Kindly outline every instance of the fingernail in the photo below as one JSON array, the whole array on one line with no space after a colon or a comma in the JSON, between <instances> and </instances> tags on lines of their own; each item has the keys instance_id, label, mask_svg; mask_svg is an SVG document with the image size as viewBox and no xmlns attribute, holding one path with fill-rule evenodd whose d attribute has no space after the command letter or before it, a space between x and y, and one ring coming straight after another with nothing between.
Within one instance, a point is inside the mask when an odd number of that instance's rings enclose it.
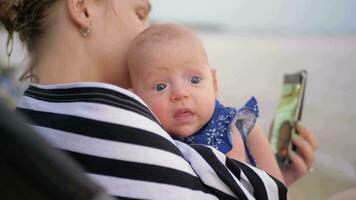
<instances>
[{"instance_id":1,"label":"fingernail","mask_svg":"<svg viewBox=\"0 0 356 200\"><path fill-rule=\"evenodd\" d=\"M297 127L303 128L304 126L304 124L302 122L298 121L297 123Z\"/></svg>"}]
</instances>

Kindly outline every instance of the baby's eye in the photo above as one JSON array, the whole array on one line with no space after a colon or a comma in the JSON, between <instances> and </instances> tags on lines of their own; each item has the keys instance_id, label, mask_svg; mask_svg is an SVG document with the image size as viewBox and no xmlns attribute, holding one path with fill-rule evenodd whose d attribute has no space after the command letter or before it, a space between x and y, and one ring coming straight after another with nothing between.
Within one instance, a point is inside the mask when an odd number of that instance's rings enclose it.
<instances>
[{"instance_id":1,"label":"baby's eye","mask_svg":"<svg viewBox=\"0 0 356 200\"><path fill-rule=\"evenodd\" d=\"M164 84L162 83L160 83L156 85L155 88L156 91L163 91L167 86Z\"/></svg>"},{"instance_id":2,"label":"baby's eye","mask_svg":"<svg viewBox=\"0 0 356 200\"><path fill-rule=\"evenodd\" d=\"M193 76L190 81L192 84L197 84L202 80L197 76Z\"/></svg>"}]
</instances>

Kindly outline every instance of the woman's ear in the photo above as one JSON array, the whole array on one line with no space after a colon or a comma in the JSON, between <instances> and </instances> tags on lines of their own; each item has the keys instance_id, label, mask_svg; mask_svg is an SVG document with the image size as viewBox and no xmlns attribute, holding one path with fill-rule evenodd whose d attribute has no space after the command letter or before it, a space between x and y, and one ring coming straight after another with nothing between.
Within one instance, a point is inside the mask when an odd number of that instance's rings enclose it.
<instances>
[{"instance_id":1,"label":"woman's ear","mask_svg":"<svg viewBox=\"0 0 356 200\"><path fill-rule=\"evenodd\" d=\"M70 17L77 26L78 24L79 30L84 29L90 28L91 18L89 11L89 0L65 0L67 1L67 5Z\"/></svg>"},{"instance_id":2,"label":"woman's ear","mask_svg":"<svg viewBox=\"0 0 356 200\"><path fill-rule=\"evenodd\" d=\"M218 92L218 84L216 76L216 71L215 69L211 69L210 72L212 77L213 85L215 96L215 98L217 98Z\"/></svg>"}]
</instances>

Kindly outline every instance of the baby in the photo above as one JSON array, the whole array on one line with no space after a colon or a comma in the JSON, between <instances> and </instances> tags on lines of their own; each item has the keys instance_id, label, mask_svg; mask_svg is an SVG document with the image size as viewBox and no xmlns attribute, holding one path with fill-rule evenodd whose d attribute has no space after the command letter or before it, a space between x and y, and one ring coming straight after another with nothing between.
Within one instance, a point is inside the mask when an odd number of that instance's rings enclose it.
<instances>
[{"instance_id":1,"label":"baby","mask_svg":"<svg viewBox=\"0 0 356 200\"><path fill-rule=\"evenodd\" d=\"M128 53L128 62L132 85L132 90L137 94L145 101L161 123L163 127L170 135L187 143L194 144L202 144L209 145L228 155L229 157L243 161L248 161L255 166L255 162L247 146L247 137L249 133L254 126L258 113L257 104L253 97L242 109L237 109L223 106L216 100L218 91L217 82L215 71L209 67L207 56L201 41L188 29L184 27L172 24L162 24L160 25L152 25L136 37Z\"/></svg>"}]
</instances>

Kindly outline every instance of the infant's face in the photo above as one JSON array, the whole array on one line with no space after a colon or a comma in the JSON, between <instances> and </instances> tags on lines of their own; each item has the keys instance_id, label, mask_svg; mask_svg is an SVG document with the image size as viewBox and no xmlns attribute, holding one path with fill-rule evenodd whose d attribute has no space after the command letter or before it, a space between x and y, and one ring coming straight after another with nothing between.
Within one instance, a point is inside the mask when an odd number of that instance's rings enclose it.
<instances>
[{"instance_id":1,"label":"infant's face","mask_svg":"<svg viewBox=\"0 0 356 200\"><path fill-rule=\"evenodd\" d=\"M201 44L197 42L187 42L178 41L163 45L156 45L153 51L145 51L149 53L141 56L140 66L136 66L132 76L133 90L144 100L159 119L165 130L169 133L175 136L185 137L193 134L209 121L214 111L217 88L214 72L209 69L206 57L202 50Z\"/></svg>"}]
</instances>

